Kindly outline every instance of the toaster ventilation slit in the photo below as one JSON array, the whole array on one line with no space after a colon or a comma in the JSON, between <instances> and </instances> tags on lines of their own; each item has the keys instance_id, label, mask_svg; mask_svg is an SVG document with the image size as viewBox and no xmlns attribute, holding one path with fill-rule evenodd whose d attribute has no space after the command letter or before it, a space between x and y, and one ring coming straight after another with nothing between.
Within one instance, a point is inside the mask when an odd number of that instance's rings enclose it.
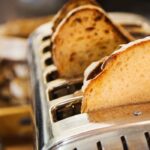
<instances>
[{"instance_id":1,"label":"toaster ventilation slit","mask_svg":"<svg viewBox=\"0 0 150 150\"><path fill-rule=\"evenodd\" d=\"M128 147L127 141L125 137L126 136L121 136L121 138L120 138L122 143L123 149L124 150L129 150Z\"/></svg>"},{"instance_id":2,"label":"toaster ventilation slit","mask_svg":"<svg viewBox=\"0 0 150 150\"><path fill-rule=\"evenodd\" d=\"M97 150L103 150L101 142L99 142L101 141L97 142Z\"/></svg>"},{"instance_id":3,"label":"toaster ventilation slit","mask_svg":"<svg viewBox=\"0 0 150 150\"><path fill-rule=\"evenodd\" d=\"M149 150L150 150L150 136L149 132L145 132L145 136Z\"/></svg>"},{"instance_id":4,"label":"toaster ventilation slit","mask_svg":"<svg viewBox=\"0 0 150 150\"><path fill-rule=\"evenodd\" d=\"M50 46L46 46L43 50L43 53L45 53L49 51L50 51Z\"/></svg>"},{"instance_id":5,"label":"toaster ventilation slit","mask_svg":"<svg viewBox=\"0 0 150 150\"><path fill-rule=\"evenodd\" d=\"M45 65L48 66L52 64L53 64L53 62L52 57L51 59L50 57L45 60Z\"/></svg>"},{"instance_id":6,"label":"toaster ventilation slit","mask_svg":"<svg viewBox=\"0 0 150 150\"><path fill-rule=\"evenodd\" d=\"M68 84L62 85L58 87L56 87L52 90L49 91L48 94L50 100L53 100L67 95L72 94L76 91L81 89L82 83L75 83L73 84Z\"/></svg>"},{"instance_id":7,"label":"toaster ventilation slit","mask_svg":"<svg viewBox=\"0 0 150 150\"><path fill-rule=\"evenodd\" d=\"M46 77L46 81L49 82L54 80L58 78L59 76L59 75L58 71L54 71L52 72L47 74Z\"/></svg>"}]
</instances>

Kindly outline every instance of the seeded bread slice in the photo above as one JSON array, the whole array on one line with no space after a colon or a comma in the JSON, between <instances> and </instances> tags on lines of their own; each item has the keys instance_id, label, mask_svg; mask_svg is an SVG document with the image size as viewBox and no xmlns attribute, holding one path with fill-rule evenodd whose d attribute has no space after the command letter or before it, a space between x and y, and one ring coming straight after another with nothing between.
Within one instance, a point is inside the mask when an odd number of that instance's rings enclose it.
<instances>
[{"instance_id":1,"label":"seeded bread slice","mask_svg":"<svg viewBox=\"0 0 150 150\"><path fill-rule=\"evenodd\" d=\"M82 76L85 69L91 62L98 60L103 57L111 53L121 44L128 43L132 38L129 36L115 25L107 16L105 12L99 7L92 5L84 5L73 10L64 18L58 26L52 37L53 46L52 47L53 58L54 62L57 67L59 72L62 77L71 78Z\"/></svg>"},{"instance_id":2,"label":"seeded bread slice","mask_svg":"<svg viewBox=\"0 0 150 150\"><path fill-rule=\"evenodd\" d=\"M103 109L116 107L126 105L143 103L148 102L150 102L150 37L147 37L147 38L140 40L135 41L128 44L124 46L114 53L103 63L102 68L103 68L97 76L92 79L84 89L84 96L82 104L82 112L89 112Z\"/></svg>"}]
</instances>

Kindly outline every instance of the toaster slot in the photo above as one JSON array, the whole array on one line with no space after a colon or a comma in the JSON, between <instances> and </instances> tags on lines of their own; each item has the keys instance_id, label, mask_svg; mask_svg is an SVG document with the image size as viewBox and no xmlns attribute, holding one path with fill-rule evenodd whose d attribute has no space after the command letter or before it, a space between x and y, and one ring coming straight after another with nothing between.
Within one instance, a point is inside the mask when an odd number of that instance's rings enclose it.
<instances>
[{"instance_id":1,"label":"toaster slot","mask_svg":"<svg viewBox=\"0 0 150 150\"><path fill-rule=\"evenodd\" d=\"M82 82L76 82L78 83L74 83L64 84L54 88L51 90L49 90L48 95L49 96L49 100L53 100L61 97L64 96L71 94L72 94L76 91L80 90L82 86Z\"/></svg>"},{"instance_id":2,"label":"toaster slot","mask_svg":"<svg viewBox=\"0 0 150 150\"><path fill-rule=\"evenodd\" d=\"M103 150L102 145L100 141L98 141L97 144L97 150Z\"/></svg>"},{"instance_id":3,"label":"toaster slot","mask_svg":"<svg viewBox=\"0 0 150 150\"><path fill-rule=\"evenodd\" d=\"M131 35L137 39L142 38L148 36L149 36L150 33L145 30L143 24L136 24L132 23L134 24L122 24L122 25L126 30L127 28L127 30Z\"/></svg>"},{"instance_id":4,"label":"toaster slot","mask_svg":"<svg viewBox=\"0 0 150 150\"><path fill-rule=\"evenodd\" d=\"M124 24L126 23L122 24L121 25L128 30L135 29L141 29L142 27L142 25L140 24L132 24L134 23L130 24Z\"/></svg>"},{"instance_id":5,"label":"toaster slot","mask_svg":"<svg viewBox=\"0 0 150 150\"><path fill-rule=\"evenodd\" d=\"M131 30L130 34L131 32L131 35L137 39L143 38L147 36L150 36L150 34L142 32L141 33L139 32L132 32Z\"/></svg>"},{"instance_id":6,"label":"toaster slot","mask_svg":"<svg viewBox=\"0 0 150 150\"><path fill-rule=\"evenodd\" d=\"M67 118L75 115L80 114L81 106L81 99L78 99L78 100L65 104L58 106L57 106L51 110L52 115L54 123L55 122L56 122Z\"/></svg>"},{"instance_id":7,"label":"toaster slot","mask_svg":"<svg viewBox=\"0 0 150 150\"><path fill-rule=\"evenodd\" d=\"M149 132L145 132L145 136L147 143L149 150L150 148L150 136Z\"/></svg>"},{"instance_id":8,"label":"toaster slot","mask_svg":"<svg viewBox=\"0 0 150 150\"><path fill-rule=\"evenodd\" d=\"M126 136L121 136L120 138L122 143L123 149L124 150L128 150L128 146L127 141L125 137Z\"/></svg>"},{"instance_id":9,"label":"toaster slot","mask_svg":"<svg viewBox=\"0 0 150 150\"><path fill-rule=\"evenodd\" d=\"M48 66L54 63L53 62L53 61L51 57L47 58L45 61L45 65Z\"/></svg>"},{"instance_id":10,"label":"toaster slot","mask_svg":"<svg viewBox=\"0 0 150 150\"><path fill-rule=\"evenodd\" d=\"M42 53L42 57L41 61L42 65L46 71L47 67L50 67L51 65L55 66L53 64L53 60L51 54L51 52L47 52L43 54Z\"/></svg>"},{"instance_id":11,"label":"toaster slot","mask_svg":"<svg viewBox=\"0 0 150 150\"><path fill-rule=\"evenodd\" d=\"M54 80L58 78L59 76L59 74L57 70L53 71L49 73L47 73L46 77L46 81L49 82Z\"/></svg>"},{"instance_id":12,"label":"toaster slot","mask_svg":"<svg viewBox=\"0 0 150 150\"><path fill-rule=\"evenodd\" d=\"M49 45L45 47L44 47L42 51L44 53L49 52L51 48L51 46Z\"/></svg>"},{"instance_id":13,"label":"toaster slot","mask_svg":"<svg viewBox=\"0 0 150 150\"><path fill-rule=\"evenodd\" d=\"M42 41L50 40L51 36L49 35L45 36L42 38Z\"/></svg>"}]
</instances>

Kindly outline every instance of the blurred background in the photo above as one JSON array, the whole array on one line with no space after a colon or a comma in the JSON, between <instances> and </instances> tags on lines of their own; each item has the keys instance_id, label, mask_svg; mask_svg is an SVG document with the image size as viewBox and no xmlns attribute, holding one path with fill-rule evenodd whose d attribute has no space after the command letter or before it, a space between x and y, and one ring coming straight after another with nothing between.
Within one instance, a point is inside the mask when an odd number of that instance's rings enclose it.
<instances>
[{"instance_id":1,"label":"blurred background","mask_svg":"<svg viewBox=\"0 0 150 150\"><path fill-rule=\"evenodd\" d=\"M0 0L0 64L0 150L33 150L34 148L35 135L34 130L34 121L32 105L33 104L31 92L31 88L29 76L29 67L27 61L27 51L28 47L27 41L28 37L32 31L40 25L51 20L53 15L58 11L67 0ZM145 17L150 19L150 0L96 0L106 11L113 12L129 12L139 14ZM24 20L13 21L20 18ZM43 17L40 19L34 19L39 17Z\"/></svg>"},{"instance_id":2,"label":"blurred background","mask_svg":"<svg viewBox=\"0 0 150 150\"><path fill-rule=\"evenodd\" d=\"M5 22L5 21L14 19L19 17L19 18L39 16L42 16L56 13L67 0L1 0L0 3L0 22ZM102 6L102 7L108 11L121 11L138 13L144 15L148 17L150 17L150 0L97 0Z\"/></svg>"}]
</instances>

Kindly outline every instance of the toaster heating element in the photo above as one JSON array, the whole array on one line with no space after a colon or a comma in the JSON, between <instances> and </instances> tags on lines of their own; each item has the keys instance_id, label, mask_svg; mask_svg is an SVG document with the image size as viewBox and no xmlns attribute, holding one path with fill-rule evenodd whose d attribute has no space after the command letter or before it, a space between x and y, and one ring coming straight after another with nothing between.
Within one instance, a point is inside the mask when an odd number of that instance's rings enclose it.
<instances>
[{"instance_id":1,"label":"toaster heating element","mask_svg":"<svg viewBox=\"0 0 150 150\"><path fill-rule=\"evenodd\" d=\"M56 67L53 62L52 57L50 50L51 45L50 44L51 29L52 23L47 23L36 30L32 35L29 40L30 46L29 57L29 61L31 68L31 77L34 101L34 105L36 122L36 130L37 136L36 143L37 149L42 150L109 150L150 150L150 104L144 104L144 110L142 109L134 110L128 113L129 117L124 118L124 116L116 119L112 118L104 120L98 123L90 122L88 115L85 113L81 114L80 112L82 99L82 95L80 91L82 84L82 79L68 80L60 78ZM135 20L140 20L139 19L135 14ZM120 14L123 18L127 14ZM143 35L149 34L150 30L147 32ZM140 24L140 28L142 28L143 24ZM114 16L117 14L113 14L113 18Z\"/></svg>"}]
</instances>

